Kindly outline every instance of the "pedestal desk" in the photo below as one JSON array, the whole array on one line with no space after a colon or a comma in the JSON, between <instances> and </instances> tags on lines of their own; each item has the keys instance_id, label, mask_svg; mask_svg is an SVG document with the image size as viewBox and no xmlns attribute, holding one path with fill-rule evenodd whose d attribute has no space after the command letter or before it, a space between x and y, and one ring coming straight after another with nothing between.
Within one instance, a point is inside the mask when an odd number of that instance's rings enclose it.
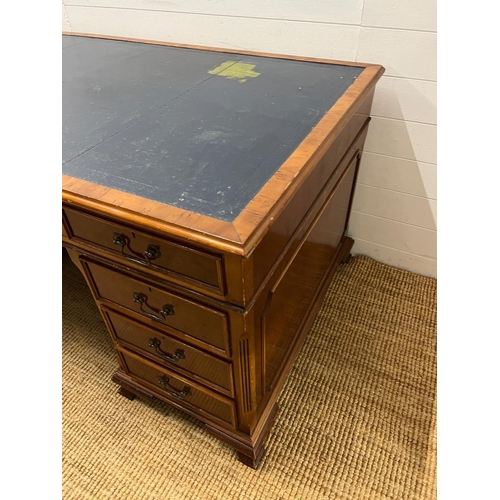
<instances>
[{"instance_id":1,"label":"pedestal desk","mask_svg":"<svg viewBox=\"0 0 500 500\"><path fill-rule=\"evenodd\" d=\"M384 70L381 66L297 57L182 46L80 35L63 37L63 244L85 277L116 348L119 366L113 378L123 396L161 399L204 422L206 430L235 448L241 461L255 468L264 454L264 443L278 410L277 399L337 267L349 257L353 241L346 234L357 171L367 130L374 87Z\"/></svg>"}]
</instances>

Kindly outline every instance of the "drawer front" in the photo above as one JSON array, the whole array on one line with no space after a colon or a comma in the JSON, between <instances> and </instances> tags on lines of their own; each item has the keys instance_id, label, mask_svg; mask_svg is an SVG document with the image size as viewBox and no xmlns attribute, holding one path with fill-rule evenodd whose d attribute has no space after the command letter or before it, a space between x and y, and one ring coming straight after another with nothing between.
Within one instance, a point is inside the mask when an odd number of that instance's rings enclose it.
<instances>
[{"instance_id":1,"label":"drawer front","mask_svg":"<svg viewBox=\"0 0 500 500\"><path fill-rule=\"evenodd\" d=\"M183 407L195 412L202 417L214 417L235 428L235 411L234 404L230 399L209 390L151 362L129 351L119 347L118 350L126 372L140 381L145 382L166 400L174 401Z\"/></svg>"},{"instance_id":2,"label":"drawer front","mask_svg":"<svg viewBox=\"0 0 500 500\"><path fill-rule=\"evenodd\" d=\"M151 328L106 307L101 307L104 316L114 340L124 343L126 347L138 348L161 364L173 366L187 375L202 383L206 384L231 396L233 395L232 375L231 364L218 359L154 329Z\"/></svg>"},{"instance_id":3,"label":"drawer front","mask_svg":"<svg viewBox=\"0 0 500 500\"><path fill-rule=\"evenodd\" d=\"M229 347L226 315L219 311L214 310L152 286L115 270L84 259L80 259L94 289L97 299L110 301L136 313L143 319L149 319L158 327L165 328L169 331L185 334L188 340L193 339L216 348L219 353L226 356L229 354Z\"/></svg>"},{"instance_id":4,"label":"drawer front","mask_svg":"<svg viewBox=\"0 0 500 500\"><path fill-rule=\"evenodd\" d=\"M221 257L210 254L162 239L129 229L123 226L115 224L69 209L64 209L64 215L70 230L69 238L73 241L80 240L84 243L93 245L114 253L115 258L122 260L133 266L145 267L151 270L164 274L166 279L199 287L207 289L220 295L224 295L224 288L222 282L222 261Z\"/></svg>"}]
</instances>

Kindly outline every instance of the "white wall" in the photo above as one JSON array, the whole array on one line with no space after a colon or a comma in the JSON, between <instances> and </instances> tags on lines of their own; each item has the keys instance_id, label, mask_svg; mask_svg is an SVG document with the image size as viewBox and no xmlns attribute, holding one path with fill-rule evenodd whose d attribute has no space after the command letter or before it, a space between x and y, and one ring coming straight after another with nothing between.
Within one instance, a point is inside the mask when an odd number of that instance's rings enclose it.
<instances>
[{"instance_id":1,"label":"white wall","mask_svg":"<svg viewBox=\"0 0 500 500\"><path fill-rule=\"evenodd\" d=\"M288 54L311 56L382 64L387 70L377 86L372 112L372 119L360 171L349 231L356 241L354 252L368 255L377 260L425 275L436 276L436 52L436 0L124 0L63 0L62 25L64 31L90 33Z\"/></svg>"}]
</instances>

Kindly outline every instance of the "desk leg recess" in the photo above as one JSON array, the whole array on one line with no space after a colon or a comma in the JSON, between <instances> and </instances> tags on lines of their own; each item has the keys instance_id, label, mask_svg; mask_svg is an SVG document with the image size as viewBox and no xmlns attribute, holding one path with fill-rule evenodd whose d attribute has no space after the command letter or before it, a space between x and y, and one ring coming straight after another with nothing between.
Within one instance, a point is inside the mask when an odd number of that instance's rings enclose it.
<instances>
[{"instance_id":1,"label":"desk leg recess","mask_svg":"<svg viewBox=\"0 0 500 500\"><path fill-rule=\"evenodd\" d=\"M120 387L118 391L120 395L121 395L125 397L130 400L131 400L135 399L136 395L132 392L128 390L123 387Z\"/></svg>"},{"instance_id":2,"label":"desk leg recess","mask_svg":"<svg viewBox=\"0 0 500 500\"><path fill-rule=\"evenodd\" d=\"M354 244L354 240L352 238L346 237L343 242L341 249L340 263L343 264L348 264L352 257L351 250Z\"/></svg>"},{"instance_id":3,"label":"desk leg recess","mask_svg":"<svg viewBox=\"0 0 500 500\"><path fill-rule=\"evenodd\" d=\"M265 423L262 427L260 433L252 439L247 436L244 436L245 441L238 440L222 431L207 424L205 426L206 431L218 439L226 443L236 450L238 458L242 463L254 469L257 469L265 453L264 444L269 434L279 409L278 403L275 403Z\"/></svg>"},{"instance_id":4,"label":"desk leg recess","mask_svg":"<svg viewBox=\"0 0 500 500\"><path fill-rule=\"evenodd\" d=\"M135 384L132 380L127 377L128 376L119 369L112 377L112 381L120 385L119 386L118 393L123 396L132 401L137 396L147 401L151 401L154 397L154 395L146 391L141 387Z\"/></svg>"}]
</instances>

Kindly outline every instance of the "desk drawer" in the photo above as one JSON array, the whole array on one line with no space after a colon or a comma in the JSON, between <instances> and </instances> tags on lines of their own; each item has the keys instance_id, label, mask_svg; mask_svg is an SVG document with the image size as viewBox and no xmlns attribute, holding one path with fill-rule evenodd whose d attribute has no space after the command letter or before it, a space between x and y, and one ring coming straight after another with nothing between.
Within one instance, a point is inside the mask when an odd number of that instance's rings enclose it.
<instances>
[{"instance_id":1,"label":"desk drawer","mask_svg":"<svg viewBox=\"0 0 500 500\"><path fill-rule=\"evenodd\" d=\"M123 343L127 347L137 348L157 362L167 366L172 366L198 381L223 392L229 396L233 396L231 364L218 359L169 336L112 310L105 307L101 308L114 340Z\"/></svg>"},{"instance_id":2,"label":"desk drawer","mask_svg":"<svg viewBox=\"0 0 500 500\"><path fill-rule=\"evenodd\" d=\"M197 413L201 416L215 417L235 428L235 411L233 401L207 389L197 384L155 364L125 349L118 347L124 370L131 376L148 385L161 395L162 399L174 401L179 405Z\"/></svg>"},{"instance_id":3,"label":"desk drawer","mask_svg":"<svg viewBox=\"0 0 500 500\"><path fill-rule=\"evenodd\" d=\"M104 299L136 313L143 319L148 320L157 327L164 328L170 332L183 334L189 339L215 347L220 354L229 355L228 340L227 318L224 313L196 303L169 292L157 288L125 274L85 259L80 259L92 285L97 299L101 301Z\"/></svg>"},{"instance_id":4,"label":"desk drawer","mask_svg":"<svg viewBox=\"0 0 500 500\"><path fill-rule=\"evenodd\" d=\"M224 288L222 282L222 261L221 257L210 254L127 228L123 226L105 221L101 219L65 208L64 215L69 227L69 237L71 241L81 241L113 252L115 258L123 261L132 266L149 269L160 273L177 282L207 289L220 295L224 295Z\"/></svg>"}]
</instances>

